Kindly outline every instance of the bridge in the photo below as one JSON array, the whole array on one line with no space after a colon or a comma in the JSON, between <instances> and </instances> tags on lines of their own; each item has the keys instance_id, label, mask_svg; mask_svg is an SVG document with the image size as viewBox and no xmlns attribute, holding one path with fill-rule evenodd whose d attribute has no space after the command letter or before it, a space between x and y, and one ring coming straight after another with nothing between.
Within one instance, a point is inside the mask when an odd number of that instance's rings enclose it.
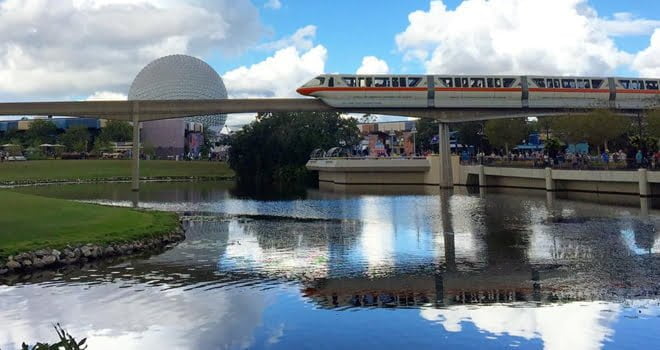
<instances>
[{"instance_id":1,"label":"bridge","mask_svg":"<svg viewBox=\"0 0 660 350\"><path fill-rule=\"evenodd\" d=\"M105 101L39 102L20 102L0 103L0 116L57 116L80 117L129 121L138 126L139 122L206 115L241 113L291 112L319 112L364 113L436 119L440 121L439 127L440 143L440 186L446 188L453 187L449 139L449 123L519 117L534 117L572 113L577 114L589 113L589 109L579 108L404 108L374 108L352 107L340 108L332 107L317 99L303 98L277 99L220 99L198 100L151 100ZM133 127L132 190L139 191L139 146L140 140L139 127ZM643 112L643 109L621 109L616 112L628 115L636 115Z\"/></svg>"}]
</instances>

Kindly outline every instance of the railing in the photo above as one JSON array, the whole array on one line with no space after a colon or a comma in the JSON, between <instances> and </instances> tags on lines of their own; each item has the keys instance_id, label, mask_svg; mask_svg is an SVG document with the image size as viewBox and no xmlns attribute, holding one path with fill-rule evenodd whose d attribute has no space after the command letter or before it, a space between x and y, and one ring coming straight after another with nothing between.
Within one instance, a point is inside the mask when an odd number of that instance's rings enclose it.
<instances>
[{"instance_id":1,"label":"railing","mask_svg":"<svg viewBox=\"0 0 660 350\"><path fill-rule=\"evenodd\" d=\"M424 160L427 158L423 156L404 156L396 157L398 156L384 157L380 157L357 156L353 157L318 157L310 158L310 160L398 160L405 159L409 160L411 159Z\"/></svg>"},{"instance_id":2,"label":"railing","mask_svg":"<svg viewBox=\"0 0 660 350\"><path fill-rule=\"evenodd\" d=\"M461 165L480 165L496 167L523 168L545 168L547 167L555 169L574 170L606 170L635 171L640 168L645 168L649 170L660 170L660 162L644 160L641 164L638 164L635 159L630 159L604 162L600 157L593 157L589 156L575 161L571 159L508 159L501 157L492 157L486 156L481 161L474 158L467 160L461 160Z\"/></svg>"}]
</instances>

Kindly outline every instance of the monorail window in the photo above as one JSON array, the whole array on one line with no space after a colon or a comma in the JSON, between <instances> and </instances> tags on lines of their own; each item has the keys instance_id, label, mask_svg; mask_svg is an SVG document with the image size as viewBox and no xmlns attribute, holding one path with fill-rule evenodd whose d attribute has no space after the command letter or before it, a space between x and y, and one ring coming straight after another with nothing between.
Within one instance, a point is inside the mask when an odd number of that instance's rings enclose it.
<instances>
[{"instance_id":1,"label":"monorail window","mask_svg":"<svg viewBox=\"0 0 660 350\"><path fill-rule=\"evenodd\" d=\"M646 81L646 89L651 90L658 90L659 88L658 82L656 81Z\"/></svg>"},{"instance_id":2,"label":"monorail window","mask_svg":"<svg viewBox=\"0 0 660 350\"><path fill-rule=\"evenodd\" d=\"M342 78L345 84L350 87L355 87L356 85L356 78L352 77L344 77Z\"/></svg>"},{"instance_id":3,"label":"monorail window","mask_svg":"<svg viewBox=\"0 0 660 350\"><path fill-rule=\"evenodd\" d=\"M599 79L595 79L593 80L592 81L592 85L594 89L596 89L600 88L603 82L603 80Z\"/></svg>"},{"instance_id":4,"label":"monorail window","mask_svg":"<svg viewBox=\"0 0 660 350\"><path fill-rule=\"evenodd\" d=\"M632 80L630 84L630 89L643 89L643 85L641 81L633 80Z\"/></svg>"},{"instance_id":5,"label":"monorail window","mask_svg":"<svg viewBox=\"0 0 660 350\"><path fill-rule=\"evenodd\" d=\"M374 86L377 87L390 87L390 78L388 77L377 77L375 78L374 79Z\"/></svg>"},{"instance_id":6,"label":"monorail window","mask_svg":"<svg viewBox=\"0 0 660 350\"><path fill-rule=\"evenodd\" d=\"M318 77L316 78L319 82L318 86L319 84L319 86L323 86L325 81L325 78L323 77Z\"/></svg>"},{"instance_id":7,"label":"monorail window","mask_svg":"<svg viewBox=\"0 0 660 350\"><path fill-rule=\"evenodd\" d=\"M577 88L582 89L589 89L591 88L590 81L591 80L585 79L578 79L577 82Z\"/></svg>"},{"instance_id":8,"label":"monorail window","mask_svg":"<svg viewBox=\"0 0 660 350\"><path fill-rule=\"evenodd\" d=\"M420 83L421 79L422 78L416 77L408 77L407 82L408 82L407 86L410 87L414 87L418 85Z\"/></svg>"},{"instance_id":9,"label":"monorail window","mask_svg":"<svg viewBox=\"0 0 660 350\"><path fill-rule=\"evenodd\" d=\"M441 78L441 82L443 83L445 87L453 87L453 80L450 78Z\"/></svg>"},{"instance_id":10,"label":"monorail window","mask_svg":"<svg viewBox=\"0 0 660 350\"><path fill-rule=\"evenodd\" d=\"M569 88L573 89L576 88L576 83L574 79L562 79L561 82L562 83L561 87L567 89L565 88Z\"/></svg>"},{"instance_id":11,"label":"monorail window","mask_svg":"<svg viewBox=\"0 0 660 350\"><path fill-rule=\"evenodd\" d=\"M494 86L493 78L488 78L486 79L487 83L487 87L491 88L495 87Z\"/></svg>"},{"instance_id":12,"label":"monorail window","mask_svg":"<svg viewBox=\"0 0 660 350\"><path fill-rule=\"evenodd\" d=\"M630 87L630 81L628 80L619 80L619 82L622 86L625 89L629 89Z\"/></svg>"},{"instance_id":13,"label":"monorail window","mask_svg":"<svg viewBox=\"0 0 660 350\"><path fill-rule=\"evenodd\" d=\"M330 77L328 81L328 86L330 87L334 87L334 77Z\"/></svg>"},{"instance_id":14,"label":"monorail window","mask_svg":"<svg viewBox=\"0 0 660 350\"><path fill-rule=\"evenodd\" d=\"M463 88L469 87L469 83L468 78L461 78L461 83Z\"/></svg>"},{"instance_id":15,"label":"monorail window","mask_svg":"<svg viewBox=\"0 0 660 350\"><path fill-rule=\"evenodd\" d=\"M508 88L512 87L515 80L516 79L508 78L503 78L503 86L504 88Z\"/></svg>"},{"instance_id":16,"label":"monorail window","mask_svg":"<svg viewBox=\"0 0 660 350\"><path fill-rule=\"evenodd\" d=\"M470 87L477 88L481 88L485 87L485 82L484 78L471 78L471 83Z\"/></svg>"},{"instance_id":17,"label":"monorail window","mask_svg":"<svg viewBox=\"0 0 660 350\"><path fill-rule=\"evenodd\" d=\"M396 78L392 78L392 87L399 87L399 79L395 77Z\"/></svg>"},{"instance_id":18,"label":"monorail window","mask_svg":"<svg viewBox=\"0 0 660 350\"><path fill-rule=\"evenodd\" d=\"M400 87L406 87L406 78L402 77L400 78L399 79L399 83Z\"/></svg>"},{"instance_id":19,"label":"monorail window","mask_svg":"<svg viewBox=\"0 0 660 350\"><path fill-rule=\"evenodd\" d=\"M535 84L536 85L540 88L544 88L546 87L544 79L532 79Z\"/></svg>"},{"instance_id":20,"label":"monorail window","mask_svg":"<svg viewBox=\"0 0 660 350\"><path fill-rule=\"evenodd\" d=\"M461 79L460 78L456 78L454 79L455 83L455 87L462 87L461 83Z\"/></svg>"},{"instance_id":21,"label":"monorail window","mask_svg":"<svg viewBox=\"0 0 660 350\"><path fill-rule=\"evenodd\" d=\"M501 80L500 78L496 78L494 81L495 83L495 87L498 88L502 87Z\"/></svg>"}]
</instances>

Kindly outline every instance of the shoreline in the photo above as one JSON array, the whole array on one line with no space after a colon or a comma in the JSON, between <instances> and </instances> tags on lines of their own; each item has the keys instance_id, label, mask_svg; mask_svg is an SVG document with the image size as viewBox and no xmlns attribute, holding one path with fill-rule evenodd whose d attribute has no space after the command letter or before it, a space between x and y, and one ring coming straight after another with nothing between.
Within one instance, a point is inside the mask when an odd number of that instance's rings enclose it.
<instances>
[{"instance_id":1,"label":"shoreline","mask_svg":"<svg viewBox=\"0 0 660 350\"><path fill-rule=\"evenodd\" d=\"M60 185L73 184L115 183L127 183L131 182L131 177L122 176L120 177L99 178L85 179L55 179L33 180L0 181L0 188L11 188L33 186ZM235 180L235 176L203 176L165 176L143 177L140 178L140 182L193 182L198 181L202 182L209 181L230 181Z\"/></svg>"},{"instance_id":2,"label":"shoreline","mask_svg":"<svg viewBox=\"0 0 660 350\"><path fill-rule=\"evenodd\" d=\"M28 273L35 271L52 269L86 262L132 255L145 252L164 249L172 244L185 240L185 231L182 220L179 218L179 225L175 231L156 236L129 241L120 241L112 243L102 244L87 243L72 245L68 244L62 249L43 248L11 255L6 258L0 258L0 276Z\"/></svg>"}]
</instances>

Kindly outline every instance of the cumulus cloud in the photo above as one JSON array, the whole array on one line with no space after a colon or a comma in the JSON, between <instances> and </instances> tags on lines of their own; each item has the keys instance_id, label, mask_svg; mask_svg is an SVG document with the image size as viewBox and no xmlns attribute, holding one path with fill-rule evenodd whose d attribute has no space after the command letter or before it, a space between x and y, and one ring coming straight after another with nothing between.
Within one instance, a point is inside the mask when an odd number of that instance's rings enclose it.
<instances>
[{"instance_id":1,"label":"cumulus cloud","mask_svg":"<svg viewBox=\"0 0 660 350\"><path fill-rule=\"evenodd\" d=\"M313 40L315 39L317 27L313 25L308 25L299 29L292 35L279 40L278 40L260 45L258 48L268 50L276 50L288 47L293 46L300 50L308 50L314 46Z\"/></svg>"},{"instance_id":2,"label":"cumulus cloud","mask_svg":"<svg viewBox=\"0 0 660 350\"><path fill-rule=\"evenodd\" d=\"M148 62L163 55L177 53L186 53L199 56L215 51L228 55L241 53L258 40L262 33L258 12L249 0L222 0L210 2L200 2L192 0L62 0L58 1L38 0L6 0L0 3L0 95L5 96L60 98L67 96L86 96L98 91L127 91L133 77Z\"/></svg>"},{"instance_id":3,"label":"cumulus cloud","mask_svg":"<svg viewBox=\"0 0 660 350\"><path fill-rule=\"evenodd\" d=\"M264 61L248 66L242 66L226 73L222 77L228 89L230 97L240 98L253 97L297 97L296 88L324 71L327 54L326 48L321 45L317 45L309 50L301 52L294 47L289 47L276 51L273 56L268 57Z\"/></svg>"},{"instance_id":4,"label":"cumulus cloud","mask_svg":"<svg viewBox=\"0 0 660 350\"><path fill-rule=\"evenodd\" d=\"M365 56L362 60L362 64L357 70L356 74L385 74L389 73L389 69L388 65L385 61L378 58L374 56Z\"/></svg>"},{"instance_id":5,"label":"cumulus cloud","mask_svg":"<svg viewBox=\"0 0 660 350\"><path fill-rule=\"evenodd\" d=\"M610 20L599 18L595 10L589 7L586 0L546 0L530 1L508 0L465 0L453 10L448 9L442 0L431 1L428 11L416 11L410 14L408 27L396 36L397 47L407 59L421 61L429 73L504 73L527 74L609 74L622 65L632 62L632 55L618 49L610 35L630 33L629 24L644 20L621 14ZM651 24L645 22L643 30L647 30Z\"/></svg>"},{"instance_id":6,"label":"cumulus cloud","mask_svg":"<svg viewBox=\"0 0 660 350\"><path fill-rule=\"evenodd\" d=\"M633 62L632 67L639 72L641 76L648 77L660 77L660 27L652 35L649 47L637 54Z\"/></svg>"},{"instance_id":7,"label":"cumulus cloud","mask_svg":"<svg viewBox=\"0 0 660 350\"><path fill-rule=\"evenodd\" d=\"M264 5L265 8L276 9L280 9L282 5L280 1L278 0L267 0L267 1Z\"/></svg>"},{"instance_id":8,"label":"cumulus cloud","mask_svg":"<svg viewBox=\"0 0 660 350\"><path fill-rule=\"evenodd\" d=\"M606 19L600 20L600 24L602 25L607 33L613 36L640 35L650 35L656 28L660 28L660 20L656 20L640 18L636 18L633 14L625 12L614 13L613 19Z\"/></svg>"},{"instance_id":9,"label":"cumulus cloud","mask_svg":"<svg viewBox=\"0 0 660 350\"><path fill-rule=\"evenodd\" d=\"M315 76L324 72L327 58L327 49L321 45L312 46L316 31L316 26L307 26L298 30L291 36L278 41L272 47L277 49L273 54L262 61L249 66L242 66L229 71L222 75L223 80L228 90L229 98L272 97L299 97L295 90L300 86ZM254 120L254 114L236 114L228 116L226 125L240 125L248 123Z\"/></svg>"},{"instance_id":10,"label":"cumulus cloud","mask_svg":"<svg viewBox=\"0 0 660 350\"><path fill-rule=\"evenodd\" d=\"M123 93L114 92L110 91L97 91L91 95L86 98L87 101L93 101L114 100L127 100L127 95Z\"/></svg>"}]
</instances>

